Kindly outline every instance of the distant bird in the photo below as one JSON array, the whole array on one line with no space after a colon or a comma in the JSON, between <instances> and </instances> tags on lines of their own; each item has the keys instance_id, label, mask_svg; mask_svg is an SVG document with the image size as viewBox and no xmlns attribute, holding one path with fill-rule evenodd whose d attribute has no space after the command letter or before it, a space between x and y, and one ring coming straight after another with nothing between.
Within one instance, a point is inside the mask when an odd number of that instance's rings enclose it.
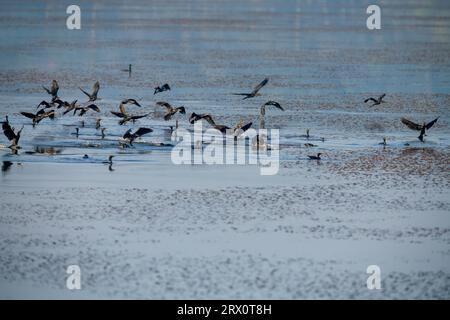
<instances>
[{"instance_id":1,"label":"distant bird","mask_svg":"<svg viewBox=\"0 0 450 320\"><path fill-rule=\"evenodd\" d=\"M258 92L261 88L267 84L269 80L268 78L265 78L262 82L257 85L252 92L248 93L232 93L235 95L239 95L244 96L243 100L250 98L261 95Z\"/></svg>"},{"instance_id":2,"label":"distant bird","mask_svg":"<svg viewBox=\"0 0 450 320\"><path fill-rule=\"evenodd\" d=\"M380 103L384 103L383 99L386 95L387 94L382 94L382 95L377 98L379 99L376 99L372 97L369 98L364 101L366 103L370 101L374 102L373 103L371 106L371 107L377 105L382 104Z\"/></svg>"},{"instance_id":3,"label":"distant bird","mask_svg":"<svg viewBox=\"0 0 450 320\"><path fill-rule=\"evenodd\" d=\"M123 136L123 139L127 140L130 145L133 145L133 141L139 137L140 137L148 133L153 132L153 130L149 128L142 128L142 127L138 129L133 133L131 133L131 131L132 129L127 130Z\"/></svg>"},{"instance_id":4,"label":"distant bird","mask_svg":"<svg viewBox=\"0 0 450 320\"><path fill-rule=\"evenodd\" d=\"M17 151L17 149L20 149L19 144L21 133L24 127L22 125L22 128L16 132L15 133L15 129L10 126L9 120L7 116L6 117L6 121L2 122L2 129L4 134L11 143L11 145L7 147L14 151Z\"/></svg>"},{"instance_id":5,"label":"distant bird","mask_svg":"<svg viewBox=\"0 0 450 320\"><path fill-rule=\"evenodd\" d=\"M306 138L310 138L310 129L308 129L310 128L306 129L306 135L305 136Z\"/></svg>"},{"instance_id":6,"label":"distant bird","mask_svg":"<svg viewBox=\"0 0 450 320\"><path fill-rule=\"evenodd\" d=\"M101 125L101 120L103 119L99 118L97 119L96 120L96 130L100 129Z\"/></svg>"},{"instance_id":7,"label":"distant bird","mask_svg":"<svg viewBox=\"0 0 450 320\"><path fill-rule=\"evenodd\" d=\"M53 110L47 111L47 112L43 109L41 109L35 114L27 112L21 112L19 113L26 117L32 119L32 125L34 126L44 119L47 118L54 119L55 115L55 111Z\"/></svg>"},{"instance_id":8,"label":"distant bird","mask_svg":"<svg viewBox=\"0 0 450 320\"><path fill-rule=\"evenodd\" d=\"M83 157L83 159L88 159L89 157L86 153Z\"/></svg>"},{"instance_id":9,"label":"distant bird","mask_svg":"<svg viewBox=\"0 0 450 320\"><path fill-rule=\"evenodd\" d=\"M58 95L59 86L57 81L53 79L50 89L47 88L43 86L44 90L50 95L52 96L52 101L56 100L58 98L57 93Z\"/></svg>"},{"instance_id":10,"label":"distant bird","mask_svg":"<svg viewBox=\"0 0 450 320\"><path fill-rule=\"evenodd\" d=\"M43 107L43 109L54 108L54 107L61 108L63 105L64 107L64 102L62 100L58 99L55 100L50 103L44 100L42 100L38 106L35 108L38 109L41 107Z\"/></svg>"},{"instance_id":11,"label":"distant bird","mask_svg":"<svg viewBox=\"0 0 450 320\"><path fill-rule=\"evenodd\" d=\"M101 136L103 140L105 137L105 132L106 128L101 128Z\"/></svg>"},{"instance_id":12,"label":"distant bird","mask_svg":"<svg viewBox=\"0 0 450 320\"><path fill-rule=\"evenodd\" d=\"M423 125L420 125L409 120L405 118L401 118L401 122L407 126L409 128L413 130L420 131L420 135L418 137L419 140L423 142L424 142L424 136L426 136L426 130L428 130L436 123L439 118L439 117L428 123L425 123L424 121Z\"/></svg>"},{"instance_id":13,"label":"distant bird","mask_svg":"<svg viewBox=\"0 0 450 320\"><path fill-rule=\"evenodd\" d=\"M107 161L103 161L102 163L104 164L108 164L112 165L113 163L112 159L114 158L114 155L111 155L109 156Z\"/></svg>"},{"instance_id":14,"label":"distant bird","mask_svg":"<svg viewBox=\"0 0 450 320\"><path fill-rule=\"evenodd\" d=\"M120 118L122 118L123 119L119 121L119 125L123 125L128 122L131 121L135 122L135 120L148 116L148 114L142 115L129 115L126 110L125 108L125 104L121 103L119 107L120 112L110 111L112 114Z\"/></svg>"},{"instance_id":15,"label":"distant bird","mask_svg":"<svg viewBox=\"0 0 450 320\"><path fill-rule=\"evenodd\" d=\"M130 98L129 99L125 99L121 101L121 104L125 104L123 105L129 104L133 104L139 107L141 107L141 106L137 101L137 100Z\"/></svg>"},{"instance_id":16,"label":"distant bird","mask_svg":"<svg viewBox=\"0 0 450 320\"><path fill-rule=\"evenodd\" d=\"M273 106L283 111L285 111L284 110L281 105L277 102L275 101L269 100L260 107L260 129L264 129L265 127L265 117L266 107L269 106Z\"/></svg>"},{"instance_id":17,"label":"distant bird","mask_svg":"<svg viewBox=\"0 0 450 320\"><path fill-rule=\"evenodd\" d=\"M205 119L204 118L209 116L210 118L210 115L208 114L196 114L194 111L189 118L189 122L192 124L193 124L197 121L201 119Z\"/></svg>"},{"instance_id":18,"label":"distant bird","mask_svg":"<svg viewBox=\"0 0 450 320\"><path fill-rule=\"evenodd\" d=\"M130 77L131 77L132 69L132 64L129 64L127 69L123 69L120 71L127 72L128 72L129 76Z\"/></svg>"},{"instance_id":19,"label":"distant bird","mask_svg":"<svg viewBox=\"0 0 450 320\"><path fill-rule=\"evenodd\" d=\"M85 91L80 87L79 88L83 93L89 97L89 101L87 102L93 102L97 100L98 99L97 94L98 96L98 92L100 88L99 80L94 85L92 90L92 94L89 93Z\"/></svg>"},{"instance_id":20,"label":"distant bird","mask_svg":"<svg viewBox=\"0 0 450 320\"><path fill-rule=\"evenodd\" d=\"M75 100L70 103L66 102L65 101L64 106L67 109L63 112L63 116L64 115L72 111L77 107L76 102L77 104L77 100Z\"/></svg>"},{"instance_id":21,"label":"distant bird","mask_svg":"<svg viewBox=\"0 0 450 320\"><path fill-rule=\"evenodd\" d=\"M309 159L312 160L321 160L321 157L322 153L318 153L317 156L312 155L308 155Z\"/></svg>"},{"instance_id":22,"label":"distant bird","mask_svg":"<svg viewBox=\"0 0 450 320\"><path fill-rule=\"evenodd\" d=\"M76 132L72 134L75 135L78 139L79 135L79 128L75 128Z\"/></svg>"},{"instance_id":23,"label":"distant bird","mask_svg":"<svg viewBox=\"0 0 450 320\"><path fill-rule=\"evenodd\" d=\"M78 115L81 116L82 116L88 112L90 110L92 110L99 113L100 111L100 109L94 104L89 104L88 106L82 107L81 106L75 107L73 115L76 115L77 111L80 111Z\"/></svg>"},{"instance_id":24,"label":"distant bird","mask_svg":"<svg viewBox=\"0 0 450 320\"><path fill-rule=\"evenodd\" d=\"M181 114L185 114L185 108L184 106L176 107L172 107L169 103L162 101L160 101L156 103L156 105L165 107L166 109L166 113L164 116L164 120L166 121L170 120L178 111Z\"/></svg>"},{"instance_id":25,"label":"distant bird","mask_svg":"<svg viewBox=\"0 0 450 320\"><path fill-rule=\"evenodd\" d=\"M380 142L379 145L387 146L385 145L387 145L387 141L386 137L383 137L383 142Z\"/></svg>"},{"instance_id":26,"label":"distant bird","mask_svg":"<svg viewBox=\"0 0 450 320\"><path fill-rule=\"evenodd\" d=\"M317 147L317 145L309 143L305 143L304 146L307 147Z\"/></svg>"},{"instance_id":27,"label":"distant bird","mask_svg":"<svg viewBox=\"0 0 450 320\"><path fill-rule=\"evenodd\" d=\"M155 87L154 90L154 95L158 93L171 90L170 86L168 85L170 84L165 83L164 85Z\"/></svg>"}]
</instances>

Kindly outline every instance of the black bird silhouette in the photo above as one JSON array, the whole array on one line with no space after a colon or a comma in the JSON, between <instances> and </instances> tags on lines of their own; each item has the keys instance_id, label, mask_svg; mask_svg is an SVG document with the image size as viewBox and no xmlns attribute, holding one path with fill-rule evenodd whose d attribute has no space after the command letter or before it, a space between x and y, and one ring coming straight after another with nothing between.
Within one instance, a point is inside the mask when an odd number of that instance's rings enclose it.
<instances>
[{"instance_id":1,"label":"black bird silhouette","mask_svg":"<svg viewBox=\"0 0 450 320\"><path fill-rule=\"evenodd\" d=\"M178 112L182 114L185 114L185 108L184 106L176 107L172 107L169 103L162 101L160 101L156 103L156 105L165 107L166 109L166 113L164 116L164 120L167 121L171 119L173 115L174 115Z\"/></svg>"},{"instance_id":2,"label":"black bird silhouette","mask_svg":"<svg viewBox=\"0 0 450 320\"><path fill-rule=\"evenodd\" d=\"M308 155L309 159L312 160L321 160L321 157L322 153L318 153L317 156L312 155Z\"/></svg>"},{"instance_id":3,"label":"black bird silhouette","mask_svg":"<svg viewBox=\"0 0 450 320\"><path fill-rule=\"evenodd\" d=\"M387 95L386 94L382 94L382 95L377 98L379 99L376 99L372 97L369 98L364 101L366 103L370 101L374 102L373 103L371 106L371 107L377 105L378 105L385 102L384 100L383 102L383 98Z\"/></svg>"},{"instance_id":4,"label":"black bird silhouette","mask_svg":"<svg viewBox=\"0 0 450 320\"><path fill-rule=\"evenodd\" d=\"M244 96L243 100L257 96L261 95L258 93L260 89L268 83L269 79L267 78L265 78L262 82L257 85L252 92L248 93L232 93L235 95L239 95Z\"/></svg>"},{"instance_id":5,"label":"black bird silhouette","mask_svg":"<svg viewBox=\"0 0 450 320\"><path fill-rule=\"evenodd\" d=\"M233 135L237 136L248 130L252 125L252 123L251 122L244 125L242 119L233 129L225 125L216 124L214 120L211 115L207 114L200 114L192 113L190 117L189 122L192 124L199 120L203 119L207 121L214 129L219 130L222 134L226 134L227 130L233 130Z\"/></svg>"},{"instance_id":6,"label":"black bird silhouette","mask_svg":"<svg viewBox=\"0 0 450 320\"><path fill-rule=\"evenodd\" d=\"M170 86L166 83L164 85L155 87L154 90L154 95L158 93L171 90Z\"/></svg>"},{"instance_id":7,"label":"black bird silhouette","mask_svg":"<svg viewBox=\"0 0 450 320\"><path fill-rule=\"evenodd\" d=\"M89 97L88 103L89 102L93 102L97 100L98 99L97 94L98 96L98 92L100 88L99 80L94 85L92 94L89 94L89 93L85 91L80 87L79 88L83 93Z\"/></svg>"},{"instance_id":8,"label":"black bird silhouette","mask_svg":"<svg viewBox=\"0 0 450 320\"><path fill-rule=\"evenodd\" d=\"M51 85L50 89L47 88L43 86L44 90L50 95L52 96L52 101L58 99L57 93L58 95L59 86L56 80L53 80Z\"/></svg>"},{"instance_id":9,"label":"black bird silhouette","mask_svg":"<svg viewBox=\"0 0 450 320\"><path fill-rule=\"evenodd\" d=\"M5 173L6 172L8 171L13 164L11 161L4 161L2 162L1 171Z\"/></svg>"},{"instance_id":10,"label":"black bird silhouette","mask_svg":"<svg viewBox=\"0 0 450 320\"><path fill-rule=\"evenodd\" d=\"M123 136L123 139L128 140L129 144L132 145L133 145L133 141L139 137L140 137L148 133L154 132L153 131L153 130L149 128L142 128L142 127L138 129L133 133L131 133L131 131L132 129L127 130Z\"/></svg>"},{"instance_id":11,"label":"black bird silhouette","mask_svg":"<svg viewBox=\"0 0 450 320\"><path fill-rule=\"evenodd\" d=\"M81 106L75 107L73 115L76 115L77 111L81 111L79 113L79 116L83 116L87 111L91 110L95 111L99 113L100 111L100 110L95 104L91 104L82 108Z\"/></svg>"},{"instance_id":12,"label":"black bird silhouette","mask_svg":"<svg viewBox=\"0 0 450 320\"><path fill-rule=\"evenodd\" d=\"M32 125L34 126L44 119L47 118L54 119L55 115L55 111L54 110L46 111L43 109L41 109L35 114L27 112L21 112L19 113L26 117L32 119Z\"/></svg>"},{"instance_id":13,"label":"black bird silhouette","mask_svg":"<svg viewBox=\"0 0 450 320\"><path fill-rule=\"evenodd\" d=\"M20 148L18 144L20 139L21 133L24 127L22 125L22 128L16 132L15 133L15 129L11 127L8 117L6 115L6 121L2 122L2 129L4 134L11 143L11 145L7 147L14 151Z\"/></svg>"},{"instance_id":14,"label":"black bird silhouette","mask_svg":"<svg viewBox=\"0 0 450 320\"><path fill-rule=\"evenodd\" d=\"M123 125L128 122L131 121L135 122L135 120L148 116L148 114L142 115L129 115L127 112L123 103L121 103L119 107L120 112L110 111L112 114L120 118L123 118L119 121L119 125Z\"/></svg>"},{"instance_id":15,"label":"black bird silhouette","mask_svg":"<svg viewBox=\"0 0 450 320\"><path fill-rule=\"evenodd\" d=\"M266 106L273 106L283 111L285 111L284 110L281 105L277 102L275 101L269 100L260 107L260 129L264 129L265 127L265 118Z\"/></svg>"},{"instance_id":16,"label":"black bird silhouette","mask_svg":"<svg viewBox=\"0 0 450 320\"><path fill-rule=\"evenodd\" d=\"M428 123L425 123L424 121L423 125L420 125L409 120L405 118L401 118L401 122L407 126L409 128L413 130L420 131L420 135L418 137L419 140L423 142L424 142L424 136L426 136L426 130L428 130L436 123L439 118L439 117Z\"/></svg>"},{"instance_id":17,"label":"black bird silhouette","mask_svg":"<svg viewBox=\"0 0 450 320\"><path fill-rule=\"evenodd\" d=\"M141 106L137 101L137 100L130 98L129 99L125 99L121 101L121 104L133 104L139 107L141 107Z\"/></svg>"}]
</instances>

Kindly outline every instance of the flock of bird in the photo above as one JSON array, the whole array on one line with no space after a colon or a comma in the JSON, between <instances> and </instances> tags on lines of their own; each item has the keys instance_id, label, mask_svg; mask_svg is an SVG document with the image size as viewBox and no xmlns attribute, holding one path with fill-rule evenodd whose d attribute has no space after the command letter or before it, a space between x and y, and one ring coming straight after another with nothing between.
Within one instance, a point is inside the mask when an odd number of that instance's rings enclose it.
<instances>
[{"instance_id":1,"label":"flock of bird","mask_svg":"<svg viewBox=\"0 0 450 320\"><path fill-rule=\"evenodd\" d=\"M33 128L45 119L55 119L57 110L63 108L62 116L71 113L80 117L90 112L100 112L100 108L96 104L97 100L101 100L98 96L100 85L98 81L94 84L91 92L86 91L80 87L79 89L87 96L88 100L82 104L75 100L70 102L63 100L58 96L59 86L57 81L53 79L50 88L42 87L51 97L50 101L44 100L38 104L36 113L28 112L19 112L23 116L32 120ZM236 138L252 126L252 122L244 124L242 119L237 125L232 128L222 124L218 124L210 114L199 114L192 112L189 118L189 123L193 124L200 120L206 120L212 127L224 134L231 134ZM134 124L137 120L148 117L151 113L135 114L126 111L129 106L143 107L136 99L129 98L121 101L119 105L119 111L110 111L112 115L119 118L118 125L124 125L130 122ZM3 133L10 142L9 148L13 154L17 154L20 147L19 143L23 127L17 131L11 125L7 115L2 124ZM130 128L124 133L120 142L121 147L133 146L135 140L153 131L151 128L139 127L134 132ZM420 132L418 139L423 142L427 132L437 121L439 117L427 123L419 124L402 117L400 121L409 128ZM178 113L184 115L187 109L183 106L175 107L164 101L160 101L155 104L165 109L164 120L169 121ZM260 129L265 129L265 116L266 108L272 106L284 112L284 108L277 102L270 99L260 107ZM249 93L232 93L243 97L243 101L260 95L260 91L270 80L266 78ZM371 107L384 103L385 93L377 98L371 97L363 101L366 103L371 102ZM270 149L263 135L256 135L256 147ZM166 83L154 88L154 95L162 92L171 90L170 85ZM101 118L96 120L96 129L101 131L102 140L104 139L106 128L101 126ZM310 160L321 160L322 152L315 155L307 155ZM317 147L311 143L305 143L305 147ZM112 155L106 163L112 164ZM383 139L382 145L387 145L386 138ZM309 128L304 137L309 138ZM76 128L76 136L79 136L79 128ZM131 64L128 70L131 76ZM178 117L175 124L178 129Z\"/></svg>"}]
</instances>

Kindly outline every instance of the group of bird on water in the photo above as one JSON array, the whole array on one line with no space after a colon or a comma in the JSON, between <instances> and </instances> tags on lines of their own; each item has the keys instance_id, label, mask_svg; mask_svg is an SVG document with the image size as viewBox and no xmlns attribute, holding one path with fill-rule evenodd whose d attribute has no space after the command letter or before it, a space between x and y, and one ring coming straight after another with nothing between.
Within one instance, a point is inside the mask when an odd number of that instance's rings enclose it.
<instances>
[{"instance_id":1,"label":"group of bird on water","mask_svg":"<svg viewBox=\"0 0 450 320\"><path fill-rule=\"evenodd\" d=\"M100 109L96 104L97 100L101 100L98 96L100 85L98 81L93 85L92 92L88 92L80 87L81 92L87 96L88 100L82 104L75 100L70 102L63 100L58 96L59 86L57 81L53 79L50 88L42 87L51 97L50 101L44 100L38 104L36 113L28 112L19 112L25 117L31 119L33 128L45 119L55 119L57 110L63 108L62 116L71 113L80 117L90 112L100 113ZM252 127L252 122L245 124L242 120L233 128L217 123L210 114L199 114L192 112L189 118L189 123L193 124L200 120L205 120L215 129L219 131L224 135L231 133L236 138ZM143 107L137 100L130 97L120 102L118 111L110 111L112 115L119 118L118 125L124 125L130 122L134 124L137 120L148 117L151 113L135 114L126 111L129 106ZM9 148L13 154L17 154L20 147L19 142L24 125L17 131L11 125L7 115L2 123L3 133L10 142ZM131 128L124 133L120 142L120 147L131 147L135 140L154 131L150 128L140 127L133 132ZM437 121L439 117L427 123L419 124L402 117L401 122L411 129L420 132L418 139L423 142L427 132ZM164 120L169 122L177 113L185 115L187 109L183 106L175 107L164 101L157 101L156 106L165 108ZM268 106L272 106L282 111L286 110L277 102L270 99L260 107L260 130L265 128L264 116ZM250 92L244 93L232 93L243 97L244 100L260 96L259 92L270 80L266 78ZM385 93L377 98L372 97L365 99L364 103L372 102L371 107L384 103ZM154 94L172 90L168 83L154 88ZM106 128L101 126L101 120L99 117L96 121L96 129L101 131L102 140L104 139ZM267 146L264 140L264 136L256 135L257 147ZM321 160L322 152L315 155L307 155L310 160ZM318 146L311 143L305 143L305 147L314 147ZM112 159L111 155L105 163L112 165ZM386 137L380 144L387 146ZM304 137L309 138L309 128ZM76 128L76 136L79 136L79 128ZM175 124L178 129L178 117ZM131 64L129 70L131 76ZM173 130L173 126L169 127Z\"/></svg>"}]
</instances>

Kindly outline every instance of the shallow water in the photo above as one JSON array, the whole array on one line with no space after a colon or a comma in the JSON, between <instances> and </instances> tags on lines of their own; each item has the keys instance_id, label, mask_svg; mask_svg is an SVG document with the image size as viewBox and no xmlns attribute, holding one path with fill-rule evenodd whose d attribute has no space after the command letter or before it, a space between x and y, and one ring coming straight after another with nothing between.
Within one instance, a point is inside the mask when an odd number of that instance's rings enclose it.
<instances>
[{"instance_id":1,"label":"shallow water","mask_svg":"<svg viewBox=\"0 0 450 320\"><path fill-rule=\"evenodd\" d=\"M449 297L448 242L448 178L450 137L450 3L446 1L395 1L382 4L382 30L366 30L366 9L371 1L126 1L77 1L82 11L82 30L67 30L65 3L3 0L0 15L0 118L7 115L14 128L24 127L19 155L12 155L9 149L0 148L2 167L0 190L5 208L0 216L3 241L15 243L17 247L1 247L6 260L1 275L19 268L34 286L40 282L32 277L42 271L24 268L16 252L26 251L26 241L48 244L54 230L67 230L60 243L61 256L48 258L44 248L42 257L59 267L77 254L79 240L88 248L78 256L98 263L97 276L110 258L123 268L111 275L125 291L119 293L101 289L85 292L86 297L207 297L314 298L331 297L321 280L336 272L344 273L372 260L364 252L365 244L375 249L392 274L386 297ZM266 100L277 100L286 110L266 109L266 127L280 130L280 172L275 176L263 177L256 166L173 165L170 158L172 147L157 144L172 144L169 128L176 120L163 121L163 111L154 104L161 100L186 107L188 114L179 117L181 128L194 129L187 120L191 112L213 114L217 123L234 126L241 118L259 128L259 108ZM127 265L107 255L122 250L134 261L131 278L137 277L149 261L161 259L138 246L143 259L135 258L135 243L141 241L169 260L162 272L169 279L184 266L194 274L199 264L211 268L207 274L224 274L225 281L197 292L188 282L173 292L170 285L138 289L120 280ZM100 114L91 111L84 117L58 114L55 120L45 119L33 129L31 121L18 113L22 111L33 112L40 101L50 98L41 87L50 85L52 78L59 81L61 99L87 101L78 86L89 91L95 81L100 81ZM239 276L220 269L224 259L233 258L243 277L252 278L259 260L276 256L279 246L288 258L270 260L272 270L279 270L279 277L263 268L260 274L271 279L261 292L239 284ZM131 125L120 126L111 114L123 98L137 98L143 107L129 106L130 113L151 114ZM441 116L422 144L400 120L403 116L419 123ZM154 130L131 148L119 149L119 139L128 128L149 127ZM297 279L296 263L309 270L304 284L317 279L314 293L301 293L290 287L291 279ZM231 93L249 91L266 76L271 79L260 96L245 101ZM195 260L180 260L169 253L180 251L177 243L185 243L196 257L196 249L209 253ZM347 284L342 291L332 291L332 297L378 297ZM339 254L320 249L334 247L349 254L359 262L342 262L337 267L323 260L339 260ZM438 288L409 290L408 284L426 283L420 275L423 270L445 274L425 274ZM386 93L385 104L373 107L363 104L365 98ZM110 244L118 227L133 231L120 233L121 245L117 248ZM153 95L153 87L168 82L173 90ZM105 140L94 126L97 117L107 129ZM308 161L307 154L325 153L323 162ZM10 196L22 192L31 198L16 204ZM265 243L271 245L262 258L254 243ZM98 234L76 233L90 223ZM90 193L77 202L72 190L83 193L86 188ZM115 155L113 168L103 163L109 155ZM49 233L35 234L35 230L49 224ZM244 254L239 253L239 244L227 240L241 238ZM29 296L25 289L17 293L10 289L11 296ZM409 229L422 227L424 222L431 224L421 233ZM408 268L418 273L409 278L402 273ZM393 245L393 253L381 254L382 248ZM235 291L221 286L229 281L235 283ZM132 64L131 78L121 70ZM1 278L7 288L14 276ZM141 197L122 188L136 188ZM51 274L43 273L53 289ZM378 145L386 136L388 148ZM304 148L304 143L318 144L313 148ZM2 134L0 145L9 145ZM194 238L185 235L186 231L196 233ZM311 248L319 248L318 259ZM311 138L303 136L309 127ZM52 203L40 202L51 196ZM326 277L319 273L325 265ZM97 214L106 220L99 224ZM220 260L214 256L222 249ZM154 240L162 243L152 248Z\"/></svg>"}]
</instances>

